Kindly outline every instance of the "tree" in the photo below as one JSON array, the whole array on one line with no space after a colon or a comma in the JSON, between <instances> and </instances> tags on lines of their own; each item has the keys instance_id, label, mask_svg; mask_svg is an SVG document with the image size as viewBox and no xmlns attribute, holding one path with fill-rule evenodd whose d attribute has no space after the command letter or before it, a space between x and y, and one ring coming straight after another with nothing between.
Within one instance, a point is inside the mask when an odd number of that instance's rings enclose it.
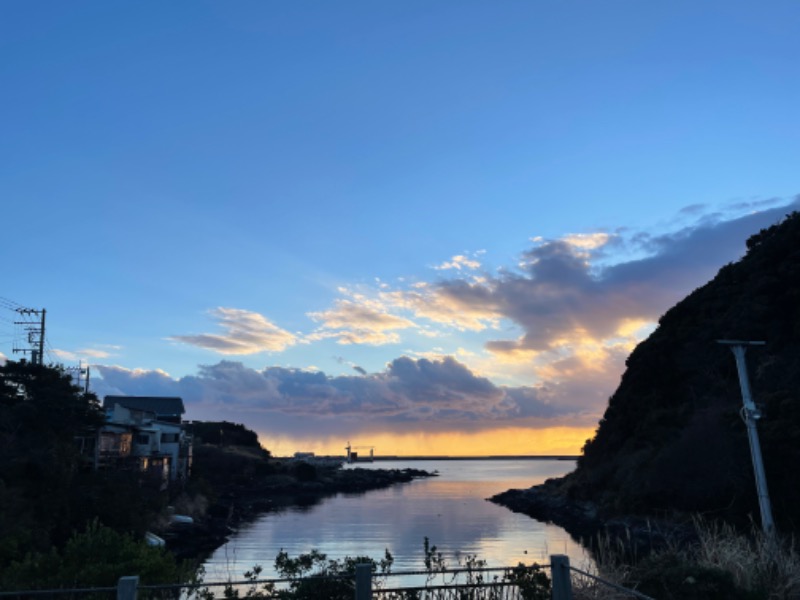
<instances>
[{"instance_id":1,"label":"tree","mask_svg":"<svg viewBox=\"0 0 800 600\"><path fill-rule=\"evenodd\" d=\"M73 517L81 501L71 492L85 465L77 441L93 436L103 419L96 396L85 393L73 383L72 379L62 367L37 365L24 361L7 361L0 369L0 541L0 568L11 559L29 551L46 551L54 544L64 544L75 528Z\"/></svg>"}]
</instances>

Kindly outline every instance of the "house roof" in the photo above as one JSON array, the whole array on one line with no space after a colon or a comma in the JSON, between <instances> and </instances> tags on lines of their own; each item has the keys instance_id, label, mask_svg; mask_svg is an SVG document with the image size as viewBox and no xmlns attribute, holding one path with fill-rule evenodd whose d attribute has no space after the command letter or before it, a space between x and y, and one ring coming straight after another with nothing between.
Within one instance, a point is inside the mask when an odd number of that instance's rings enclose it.
<instances>
[{"instance_id":1,"label":"house roof","mask_svg":"<svg viewBox=\"0 0 800 600\"><path fill-rule=\"evenodd\" d=\"M179 416L186 412L183 403L182 398L178 397L131 396L113 396L109 395L104 397L103 404L104 409L112 409L115 404L119 404L129 409L152 412L159 416L169 415L174 416Z\"/></svg>"}]
</instances>

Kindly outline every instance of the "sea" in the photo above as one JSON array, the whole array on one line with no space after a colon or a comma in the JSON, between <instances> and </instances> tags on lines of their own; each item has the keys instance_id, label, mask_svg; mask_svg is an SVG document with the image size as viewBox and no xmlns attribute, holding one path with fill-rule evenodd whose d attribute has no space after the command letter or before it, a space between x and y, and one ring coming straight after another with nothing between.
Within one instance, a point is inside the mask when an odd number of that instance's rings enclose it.
<instances>
[{"instance_id":1,"label":"sea","mask_svg":"<svg viewBox=\"0 0 800 600\"><path fill-rule=\"evenodd\" d=\"M488 567L514 566L521 562L547 564L551 554L567 554L572 565L591 568L592 560L581 545L560 527L538 521L488 501L492 495L513 488L526 488L552 477L562 476L575 468L575 460L531 459L471 459L467 460L446 460L380 461L347 465L343 468L418 469L439 473L437 477L426 478L360 494L340 494L326 498L313 506L288 508L277 512L269 512L244 525L205 561L205 582L239 580L244 573L256 565L262 566L261 578L277 577L274 567L275 556L283 549L292 557L316 549L333 559L362 556L380 560L388 549L394 558L393 572L423 569L424 541L426 536L453 569L470 554L486 562Z\"/></svg>"}]
</instances>

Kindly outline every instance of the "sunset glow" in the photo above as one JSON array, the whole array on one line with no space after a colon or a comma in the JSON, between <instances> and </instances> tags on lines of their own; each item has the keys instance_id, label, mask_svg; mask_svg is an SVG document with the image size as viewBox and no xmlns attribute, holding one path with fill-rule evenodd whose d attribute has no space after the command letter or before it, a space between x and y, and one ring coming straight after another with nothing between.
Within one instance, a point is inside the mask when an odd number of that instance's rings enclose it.
<instances>
[{"instance_id":1,"label":"sunset glow","mask_svg":"<svg viewBox=\"0 0 800 600\"><path fill-rule=\"evenodd\" d=\"M348 441L361 456L367 456L371 447L376 456L394 455L399 456L426 456L435 455L458 456L521 455L578 455L582 446L594 433L594 428L557 427L540 430L510 427L501 429L470 433L460 432L415 433L400 435L380 432L367 434L348 440L327 438L323 440L296 438L285 438L268 433L261 433L259 438L263 446L269 449L275 455L290 456L299 451L314 452L318 455L343 456Z\"/></svg>"},{"instance_id":2,"label":"sunset glow","mask_svg":"<svg viewBox=\"0 0 800 600\"><path fill-rule=\"evenodd\" d=\"M95 394L178 396L184 399L187 420L225 420L248 425L276 453L342 453L347 440L390 454L577 454L600 420L636 345L652 333L664 312L745 252L747 238L800 207L800 110L798 3L723 3L713 9L691 1L610 3L478 2L181 2L4 2L0 22L3 126L0 147L4 267L0 298L0 361L32 356L20 310L47 310L45 360L87 374Z\"/></svg>"}]
</instances>

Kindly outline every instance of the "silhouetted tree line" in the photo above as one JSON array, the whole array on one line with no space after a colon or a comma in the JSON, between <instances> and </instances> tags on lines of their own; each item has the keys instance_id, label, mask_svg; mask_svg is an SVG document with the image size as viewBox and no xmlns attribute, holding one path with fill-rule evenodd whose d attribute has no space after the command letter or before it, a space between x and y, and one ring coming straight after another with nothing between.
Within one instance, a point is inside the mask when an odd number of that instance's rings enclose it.
<instances>
[{"instance_id":1,"label":"silhouetted tree line","mask_svg":"<svg viewBox=\"0 0 800 600\"><path fill-rule=\"evenodd\" d=\"M747 358L754 399L763 407L764 418L758 423L774 512L779 528L797 530L800 526L800 316L800 213L794 212L778 224L758 232L747 241L748 252L740 261L724 266L712 281L701 287L664 314L656 330L631 353L619 387L612 396L594 438L586 442L576 471L561 483L573 498L595 500L609 513L701 512L741 522L759 514L745 427L739 414L742 404L734 358L729 348L718 344L719 339L764 340L767 345L748 349Z\"/></svg>"},{"instance_id":2,"label":"silhouetted tree line","mask_svg":"<svg viewBox=\"0 0 800 600\"><path fill-rule=\"evenodd\" d=\"M96 396L77 387L63 368L35 365L25 361L7 361L0 369L0 589L28 585L42 585L63 568L73 574L73 582L61 580L66 586L82 581L70 564L78 565L86 560L87 545L98 549L97 562L108 561L111 554L101 548L116 543L130 550L166 503L165 493L140 483L137 471L94 470L92 445L103 416ZM141 556L157 563L161 560L144 549ZM170 556L166 563L175 565Z\"/></svg>"},{"instance_id":3,"label":"silhouetted tree line","mask_svg":"<svg viewBox=\"0 0 800 600\"><path fill-rule=\"evenodd\" d=\"M193 435L198 442L220 446L235 446L250 447L258 449L262 448L257 435L254 431L247 429L244 425L223 421L219 422L215 421L193 421L187 425L187 431Z\"/></svg>"}]
</instances>

